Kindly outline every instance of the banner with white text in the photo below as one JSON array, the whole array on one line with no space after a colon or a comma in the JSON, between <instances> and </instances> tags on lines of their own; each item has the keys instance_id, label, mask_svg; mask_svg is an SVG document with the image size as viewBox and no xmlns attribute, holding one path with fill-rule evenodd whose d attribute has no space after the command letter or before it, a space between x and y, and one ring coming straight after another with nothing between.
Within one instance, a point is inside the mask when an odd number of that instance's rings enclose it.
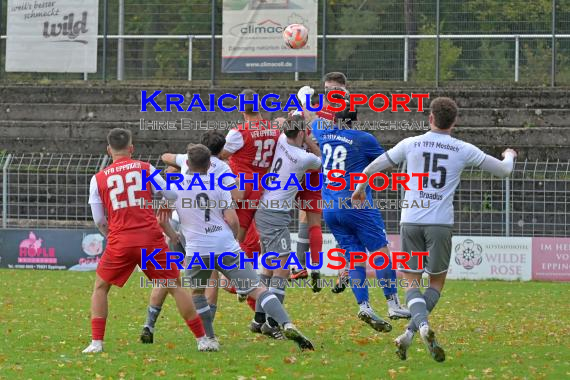
<instances>
[{"instance_id":1,"label":"banner with white text","mask_svg":"<svg viewBox=\"0 0 570 380\"><path fill-rule=\"evenodd\" d=\"M230 73L241 72L315 72L317 68L317 24L318 0L223 0L222 71ZM286 46L282 37L283 30L289 25L295 23L304 25L309 31L308 43L302 49L291 49Z\"/></svg>"},{"instance_id":2,"label":"banner with white text","mask_svg":"<svg viewBox=\"0 0 570 380\"><path fill-rule=\"evenodd\" d=\"M490 237L468 236L454 236L452 242L452 251L448 274L448 279L468 279L481 280L485 279L518 280L527 281L532 279L532 237Z\"/></svg>"},{"instance_id":3,"label":"banner with white text","mask_svg":"<svg viewBox=\"0 0 570 380\"><path fill-rule=\"evenodd\" d=\"M49 72L94 73L97 69L98 0L59 0L45 1L23 0L8 0L7 12L6 64L4 69L8 72Z\"/></svg>"}]
</instances>

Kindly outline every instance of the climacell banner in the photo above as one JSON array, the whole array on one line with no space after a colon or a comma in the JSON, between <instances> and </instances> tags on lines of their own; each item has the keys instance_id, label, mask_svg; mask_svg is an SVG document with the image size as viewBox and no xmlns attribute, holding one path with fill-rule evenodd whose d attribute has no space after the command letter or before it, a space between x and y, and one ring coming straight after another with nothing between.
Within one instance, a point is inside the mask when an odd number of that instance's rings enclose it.
<instances>
[{"instance_id":1,"label":"climacell banner","mask_svg":"<svg viewBox=\"0 0 570 380\"><path fill-rule=\"evenodd\" d=\"M317 26L318 0L223 0L223 9L222 71L230 73L263 72L315 72L317 68ZM291 49L286 46L282 37L283 30L290 24L302 24L310 31L307 45L300 49Z\"/></svg>"},{"instance_id":2,"label":"climacell banner","mask_svg":"<svg viewBox=\"0 0 570 380\"><path fill-rule=\"evenodd\" d=\"M17 269L71 270L76 271L94 271L103 254L105 246L105 239L96 229L74 230L32 229L0 229L0 268Z\"/></svg>"},{"instance_id":3,"label":"climacell banner","mask_svg":"<svg viewBox=\"0 0 570 380\"><path fill-rule=\"evenodd\" d=\"M6 65L4 69L8 72L49 72L94 73L97 69L98 0L59 0L45 1L23 0L8 0L7 15Z\"/></svg>"}]
</instances>

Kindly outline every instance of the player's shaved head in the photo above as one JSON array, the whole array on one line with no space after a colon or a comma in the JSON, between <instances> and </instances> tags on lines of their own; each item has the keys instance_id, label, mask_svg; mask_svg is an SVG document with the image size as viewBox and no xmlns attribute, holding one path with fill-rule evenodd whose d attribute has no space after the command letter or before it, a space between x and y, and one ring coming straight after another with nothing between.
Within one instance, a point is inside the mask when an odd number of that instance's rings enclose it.
<instances>
[{"instance_id":1,"label":"player's shaved head","mask_svg":"<svg viewBox=\"0 0 570 380\"><path fill-rule=\"evenodd\" d=\"M132 143L132 135L130 131L126 129L118 128L114 128L108 133L107 137L107 141L112 150L116 152L122 151L128 148Z\"/></svg>"},{"instance_id":2,"label":"player's shaved head","mask_svg":"<svg viewBox=\"0 0 570 380\"><path fill-rule=\"evenodd\" d=\"M225 136L219 131L215 130L211 130L204 133L201 137L200 143L206 146L210 151L213 156L217 156L222 150L225 144L226 140Z\"/></svg>"},{"instance_id":3,"label":"player's shaved head","mask_svg":"<svg viewBox=\"0 0 570 380\"><path fill-rule=\"evenodd\" d=\"M248 103L247 103L243 105L243 108L239 107L239 109L243 109L245 114L248 115L255 115L259 113L259 112L254 111L254 104ZM254 95L256 95L256 92L250 89L245 89L240 93L244 95L243 96L244 100L252 100L254 99Z\"/></svg>"},{"instance_id":4,"label":"player's shaved head","mask_svg":"<svg viewBox=\"0 0 570 380\"><path fill-rule=\"evenodd\" d=\"M438 97L432 101L430 105L431 113L433 117L433 124L439 129L446 130L451 128L455 124L458 112L458 108L456 103L451 99L447 97Z\"/></svg>"},{"instance_id":5,"label":"player's shaved head","mask_svg":"<svg viewBox=\"0 0 570 380\"><path fill-rule=\"evenodd\" d=\"M188 165L191 171L201 173L206 174L210 165L210 160L211 154L209 149L205 145L199 144L193 144L188 146L187 151L188 161Z\"/></svg>"}]
</instances>

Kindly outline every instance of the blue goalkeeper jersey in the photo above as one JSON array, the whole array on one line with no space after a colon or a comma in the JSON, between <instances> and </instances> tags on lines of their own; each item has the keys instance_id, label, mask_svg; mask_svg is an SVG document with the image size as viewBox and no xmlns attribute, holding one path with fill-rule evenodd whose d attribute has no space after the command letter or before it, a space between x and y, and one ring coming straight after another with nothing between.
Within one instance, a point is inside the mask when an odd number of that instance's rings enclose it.
<instances>
[{"instance_id":1,"label":"blue goalkeeper jersey","mask_svg":"<svg viewBox=\"0 0 570 380\"><path fill-rule=\"evenodd\" d=\"M327 202L333 201L335 208L338 207L339 198L351 198L353 191L350 190L350 173L362 173L369 164L384 152L382 148L375 137L367 132L358 130L340 129L336 126L329 125L325 120L317 119L311 125L311 132L319 145L322 153L322 167L324 178L324 182L322 192L323 200ZM328 172L334 169L340 169L346 172L343 177L347 183L343 190L332 190L325 187L330 183L327 177ZM367 187L366 193L368 201L372 202L372 191L370 187ZM333 186L339 186L339 182L330 182Z\"/></svg>"}]
</instances>

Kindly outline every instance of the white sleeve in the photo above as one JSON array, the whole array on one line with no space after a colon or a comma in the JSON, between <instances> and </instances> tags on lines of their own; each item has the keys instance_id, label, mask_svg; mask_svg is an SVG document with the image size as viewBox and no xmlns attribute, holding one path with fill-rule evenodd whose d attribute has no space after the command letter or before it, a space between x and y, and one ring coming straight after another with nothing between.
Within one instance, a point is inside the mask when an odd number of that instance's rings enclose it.
<instances>
[{"instance_id":1,"label":"white sleeve","mask_svg":"<svg viewBox=\"0 0 570 380\"><path fill-rule=\"evenodd\" d=\"M154 177L155 182L164 190L166 189L166 182L163 177L159 174ZM152 193L155 194L159 191L162 191L160 190L155 188L152 182L151 181L151 185ZM149 171L150 171L149 175L150 174L154 173L156 169L154 166L150 165Z\"/></svg>"},{"instance_id":2,"label":"white sleeve","mask_svg":"<svg viewBox=\"0 0 570 380\"><path fill-rule=\"evenodd\" d=\"M485 159L487 155L477 147L469 143L465 143L465 161L467 167L472 166L478 167L482 164Z\"/></svg>"},{"instance_id":3,"label":"white sleeve","mask_svg":"<svg viewBox=\"0 0 570 380\"><path fill-rule=\"evenodd\" d=\"M236 182L235 178L229 177L231 176L227 176L223 178L222 183L225 187L229 187L234 185ZM224 174L228 173L233 174L233 173L227 164L224 163L225 167L225 169L222 174Z\"/></svg>"},{"instance_id":4,"label":"white sleeve","mask_svg":"<svg viewBox=\"0 0 570 380\"><path fill-rule=\"evenodd\" d=\"M162 190L156 189L152 183L151 181L151 189L153 194L159 193L163 195L167 200L175 201L178 197L177 193L175 191L171 190L166 190L166 186L167 186L166 182L164 178L159 174L154 177L155 182L159 185ZM157 169L154 166L150 165L149 169L151 174Z\"/></svg>"},{"instance_id":5,"label":"white sleeve","mask_svg":"<svg viewBox=\"0 0 570 380\"><path fill-rule=\"evenodd\" d=\"M187 155L185 154L176 154L176 159L175 157L176 165L182 168L187 160Z\"/></svg>"},{"instance_id":6,"label":"white sleeve","mask_svg":"<svg viewBox=\"0 0 570 380\"><path fill-rule=\"evenodd\" d=\"M308 153L306 159L305 166L306 170L315 170L320 168L322 163L321 162L321 158L312 153Z\"/></svg>"},{"instance_id":7,"label":"white sleeve","mask_svg":"<svg viewBox=\"0 0 570 380\"><path fill-rule=\"evenodd\" d=\"M391 166L395 166L400 163L406 160L408 139L404 139L391 149L385 153L387 160L390 160ZM382 169L375 171L377 172L384 169Z\"/></svg>"},{"instance_id":8,"label":"white sleeve","mask_svg":"<svg viewBox=\"0 0 570 380\"><path fill-rule=\"evenodd\" d=\"M514 163L514 157L511 153L507 153L505 158L501 161L489 155L484 155L483 161L480 165L481 169L499 177L506 177L510 175L513 169Z\"/></svg>"},{"instance_id":9,"label":"white sleeve","mask_svg":"<svg viewBox=\"0 0 570 380\"><path fill-rule=\"evenodd\" d=\"M95 174L91 179L90 183L89 198L88 203L91 204L102 204L103 202L100 196L96 178Z\"/></svg>"},{"instance_id":10,"label":"white sleeve","mask_svg":"<svg viewBox=\"0 0 570 380\"><path fill-rule=\"evenodd\" d=\"M388 156L388 152L386 152L379 156L364 169L363 173L368 177L374 174L382 171L394 166L394 163L390 160ZM358 184L355 190L356 192L364 191L368 185L368 181Z\"/></svg>"},{"instance_id":11,"label":"white sleeve","mask_svg":"<svg viewBox=\"0 0 570 380\"><path fill-rule=\"evenodd\" d=\"M226 141L225 145L223 149L231 153L234 153L241 149L244 145L243 137L239 131L235 129L231 129L226 137Z\"/></svg>"},{"instance_id":12,"label":"white sleeve","mask_svg":"<svg viewBox=\"0 0 570 380\"><path fill-rule=\"evenodd\" d=\"M98 226L106 222L106 218L104 208L102 203L90 203L91 210L94 223Z\"/></svg>"},{"instance_id":13,"label":"white sleeve","mask_svg":"<svg viewBox=\"0 0 570 380\"><path fill-rule=\"evenodd\" d=\"M221 200L222 200L226 201L227 207L224 207L224 209L230 208L232 207L231 205L232 201L231 192L229 191L225 191L221 189L218 190L221 192Z\"/></svg>"}]
</instances>

